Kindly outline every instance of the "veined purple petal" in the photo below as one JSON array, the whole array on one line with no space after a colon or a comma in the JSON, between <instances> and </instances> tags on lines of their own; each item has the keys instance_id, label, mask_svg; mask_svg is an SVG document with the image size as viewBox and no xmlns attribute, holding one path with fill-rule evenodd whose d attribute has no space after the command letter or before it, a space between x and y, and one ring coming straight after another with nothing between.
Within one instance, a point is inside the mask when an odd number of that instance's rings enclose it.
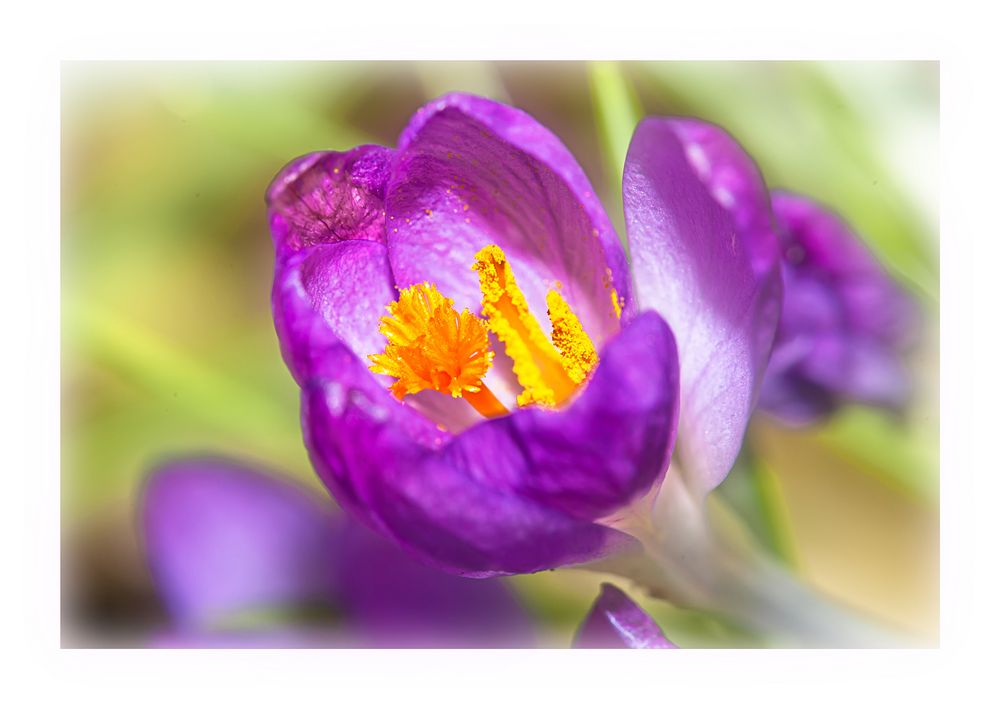
<instances>
[{"instance_id":1,"label":"veined purple petal","mask_svg":"<svg viewBox=\"0 0 1000 709\"><path fill-rule=\"evenodd\" d=\"M276 252L272 304L276 328L284 357L295 379L301 383L328 346L341 340L362 357L380 351L386 342L378 330L378 321L396 294L386 252L384 198L393 150L377 146L361 146L346 152L325 152L308 154L293 161L278 174L267 190L268 209Z\"/></svg>"},{"instance_id":2,"label":"veined purple petal","mask_svg":"<svg viewBox=\"0 0 1000 709\"><path fill-rule=\"evenodd\" d=\"M385 347L385 339L379 330L379 320L385 313L385 307L396 298L384 244L372 241L350 240L337 243L317 245L289 255L277 264L272 296L275 325L284 358L296 380L301 384L334 342L343 342L360 357L379 352Z\"/></svg>"},{"instance_id":3,"label":"veined purple petal","mask_svg":"<svg viewBox=\"0 0 1000 709\"><path fill-rule=\"evenodd\" d=\"M624 593L612 584L604 583L601 587L601 592L581 626L574 642L574 647L596 649L621 648L677 648L674 644L667 640L654 620Z\"/></svg>"},{"instance_id":4,"label":"veined purple petal","mask_svg":"<svg viewBox=\"0 0 1000 709\"><path fill-rule=\"evenodd\" d=\"M902 353L914 342L918 329L918 314L913 302L890 278L850 228L832 212L808 198L784 192L774 192L772 201L782 243L785 303L759 406L792 425L806 425L834 411L840 404L850 401L899 410L909 398L910 381L902 363Z\"/></svg>"},{"instance_id":5,"label":"veined purple petal","mask_svg":"<svg viewBox=\"0 0 1000 709\"><path fill-rule=\"evenodd\" d=\"M303 424L314 467L337 498L370 526L430 564L456 574L473 577L532 572L599 558L634 543L631 537L588 520L575 518L525 496L488 484L460 465L447 453L449 437L376 384L361 362L342 346L331 368L337 378L312 380L304 390ZM524 464L509 447L483 450L484 459L494 458L497 466ZM528 470L507 477L528 476Z\"/></svg>"},{"instance_id":6,"label":"veined purple petal","mask_svg":"<svg viewBox=\"0 0 1000 709\"><path fill-rule=\"evenodd\" d=\"M143 505L143 526L148 563L161 595L174 621L185 626L206 626L235 613L311 603L329 604L335 595L333 556L337 528L330 510L301 488L230 461L206 458L171 462L154 471L147 485Z\"/></svg>"},{"instance_id":7,"label":"veined purple petal","mask_svg":"<svg viewBox=\"0 0 1000 709\"><path fill-rule=\"evenodd\" d=\"M444 455L477 478L582 519L598 519L627 504L650 489L667 467L676 433L679 392L679 378L676 346L669 328L656 312L643 312L602 350L600 364L579 396L562 410L552 411L531 407L479 425L455 438Z\"/></svg>"},{"instance_id":8,"label":"veined purple petal","mask_svg":"<svg viewBox=\"0 0 1000 709\"><path fill-rule=\"evenodd\" d=\"M669 322L678 342L682 394L677 447L685 468L705 493L726 477L739 451L770 351L780 300L780 280L760 278L753 269L749 250L732 216L715 199L690 164L686 151L669 119L647 118L635 129L624 169L623 196L637 298L640 309L654 308Z\"/></svg>"},{"instance_id":9,"label":"veined purple petal","mask_svg":"<svg viewBox=\"0 0 1000 709\"><path fill-rule=\"evenodd\" d=\"M332 243L352 239L385 242L383 200L392 151L382 146L360 146L347 152L320 152L308 154L294 160L279 172L267 190L266 196L276 248L279 256L318 244Z\"/></svg>"},{"instance_id":10,"label":"veined purple petal","mask_svg":"<svg viewBox=\"0 0 1000 709\"><path fill-rule=\"evenodd\" d=\"M504 249L532 311L540 316L546 312L545 294L557 284L598 347L620 327L611 302L611 287L625 302L627 316L631 311L630 283L624 252L611 223L580 166L559 140L530 116L509 106L466 94L450 94L419 109L403 133L386 198L388 252L395 280L402 287L425 281L433 282L460 307L478 312L481 298L477 276L470 270L475 252L492 243Z\"/></svg>"}]
</instances>

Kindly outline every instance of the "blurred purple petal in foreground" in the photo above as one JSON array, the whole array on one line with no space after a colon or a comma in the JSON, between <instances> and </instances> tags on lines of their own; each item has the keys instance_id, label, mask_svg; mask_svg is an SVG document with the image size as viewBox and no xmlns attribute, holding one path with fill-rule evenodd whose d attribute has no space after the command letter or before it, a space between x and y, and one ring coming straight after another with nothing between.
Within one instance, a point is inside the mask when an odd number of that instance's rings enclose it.
<instances>
[{"instance_id":1,"label":"blurred purple petal in foreground","mask_svg":"<svg viewBox=\"0 0 1000 709\"><path fill-rule=\"evenodd\" d=\"M146 551L153 578L175 626L156 640L162 646L258 647L333 646L421 647L529 647L535 643L527 615L502 581L459 578L424 566L369 531L334 514L333 508L294 482L224 459L201 458L173 461L152 473L143 500L143 523ZM271 626L246 628L239 625L253 619L270 621ZM296 614L308 618L324 611L308 625L295 621Z\"/></svg>"},{"instance_id":2,"label":"blurred purple petal in foreground","mask_svg":"<svg viewBox=\"0 0 1000 709\"><path fill-rule=\"evenodd\" d=\"M624 593L612 584L603 583L599 595L580 628L574 642L574 648L676 648L674 644L667 640L654 620Z\"/></svg>"}]
</instances>

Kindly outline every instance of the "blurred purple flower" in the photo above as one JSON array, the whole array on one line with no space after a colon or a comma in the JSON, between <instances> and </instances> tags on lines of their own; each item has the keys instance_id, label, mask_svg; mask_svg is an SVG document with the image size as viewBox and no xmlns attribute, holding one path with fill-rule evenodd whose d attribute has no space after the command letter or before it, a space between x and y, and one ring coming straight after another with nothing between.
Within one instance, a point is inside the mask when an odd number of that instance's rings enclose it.
<instances>
[{"instance_id":1,"label":"blurred purple flower","mask_svg":"<svg viewBox=\"0 0 1000 709\"><path fill-rule=\"evenodd\" d=\"M619 240L579 165L557 138L524 112L482 98L453 93L417 111L394 150L366 145L344 153L314 153L293 161L277 176L266 194L277 257L272 306L284 358L303 391L303 426L313 465L345 509L425 562L468 577L523 573L605 557L635 541L604 522L662 481L677 436L685 471L702 494L722 481L736 457L766 366L780 307L780 282L773 234L760 228L768 199L753 193L736 214L714 200L726 187L726 170L757 170L737 145L726 144L701 173L687 161L688 123L648 118L635 132L625 168L624 197L636 291ZM466 327L457 310L481 311L490 321L491 346L506 345L495 357L470 344L464 351L481 382L459 366L427 368L427 349L410 352L414 305L435 326ZM379 372L392 370L401 394L411 370L423 368L425 380L400 403L386 389L391 380L369 371L364 359L385 350ZM552 366L551 347L530 314L549 312L562 367ZM448 319L436 319L442 297L455 307ZM502 321L498 324L485 305L489 296ZM388 330L384 316L387 304L396 323Z\"/></svg>"},{"instance_id":2,"label":"blurred purple flower","mask_svg":"<svg viewBox=\"0 0 1000 709\"><path fill-rule=\"evenodd\" d=\"M914 303L894 282L849 227L831 211L804 196L781 192L772 193L772 204L783 251L782 266L786 295L777 337L759 407L792 424L809 424L828 414L843 403L854 402L899 411L907 403L912 387L901 356L913 345L919 329L919 317Z\"/></svg>"},{"instance_id":3,"label":"blurred purple flower","mask_svg":"<svg viewBox=\"0 0 1000 709\"><path fill-rule=\"evenodd\" d=\"M525 612L499 579L465 579L426 567L357 524L336 515L314 495L289 480L220 458L177 460L154 471L146 486L142 507L142 524L147 558L154 581L174 626L159 636L157 643L166 646L269 647L307 646L446 647L533 647L533 633Z\"/></svg>"},{"instance_id":4,"label":"blurred purple flower","mask_svg":"<svg viewBox=\"0 0 1000 709\"><path fill-rule=\"evenodd\" d=\"M665 636L654 620L623 592L612 584L603 583L599 595L580 628L574 641L574 648L677 648Z\"/></svg>"}]
</instances>

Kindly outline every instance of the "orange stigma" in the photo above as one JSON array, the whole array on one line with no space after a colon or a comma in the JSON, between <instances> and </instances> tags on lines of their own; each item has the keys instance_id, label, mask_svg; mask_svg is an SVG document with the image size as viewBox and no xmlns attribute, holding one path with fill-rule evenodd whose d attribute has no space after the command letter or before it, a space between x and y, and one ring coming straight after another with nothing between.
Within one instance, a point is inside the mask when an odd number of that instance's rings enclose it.
<instances>
[{"instance_id":1,"label":"orange stigma","mask_svg":"<svg viewBox=\"0 0 1000 709\"><path fill-rule=\"evenodd\" d=\"M507 410L482 382L482 378L490 368L494 354L490 349L485 323L466 309L459 313L454 307L452 300L443 296L433 284L423 283L401 290L398 300L386 306L390 315L381 317L379 330L389 340L383 353L370 355L371 371L396 378L390 389L398 399L428 389L464 399L484 416L491 417L506 414Z\"/></svg>"}]
</instances>

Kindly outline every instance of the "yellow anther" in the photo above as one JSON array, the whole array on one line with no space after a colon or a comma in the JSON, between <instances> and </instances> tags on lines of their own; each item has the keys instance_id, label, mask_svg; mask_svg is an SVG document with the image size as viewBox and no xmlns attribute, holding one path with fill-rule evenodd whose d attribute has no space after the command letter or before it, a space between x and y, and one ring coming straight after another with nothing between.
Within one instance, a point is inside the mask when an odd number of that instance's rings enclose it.
<instances>
[{"instance_id":1,"label":"yellow anther","mask_svg":"<svg viewBox=\"0 0 1000 709\"><path fill-rule=\"evenodd\" d=\"M517 285L509 263L500 247L489 245L476 254L473 269L478 272L482 294L483 313L486 317L490 328L504 344L506 353L513 361L513 370L523 390L518 397L518 405L537 404L553 408L569 397L577 386L564 368L559 354L547 338L528 308L527 301Z\"/></svg>"},{"instance_id":2,"label":"yellow anther","mask_svg":"<svg viewBox=\"0 0 1000 709\"><path fill-rule=\"evenodd\" d=\"M548 314L552 325L552 341L561 354L561 361L570 379L577 384L582 383L598 363L598 355L591 340L584 330L579 320L560 293L555 290L550 290L547 295Z\"/></svg>"},{"instance_id":3,"label":"yellow anther","mask_svg":"<svg viewBox=\"0 0 1000 709\"><path fill-rule=\"evenodd\" d=\"M482 378L490 368L494 353L490 351L486 324L466 309L460 313L455 309L452 300L443 296L433 284L423 283L401 290L398 300L386 306L390 315L381 317L379 329L388 341L384 352L368 356L373 363L370 369L375 373L388 375L397 379L389 389L399 398L428 389L465 398L483 414L491 416L507 412L482 382Z\"/></svg>"}]
</instances>

